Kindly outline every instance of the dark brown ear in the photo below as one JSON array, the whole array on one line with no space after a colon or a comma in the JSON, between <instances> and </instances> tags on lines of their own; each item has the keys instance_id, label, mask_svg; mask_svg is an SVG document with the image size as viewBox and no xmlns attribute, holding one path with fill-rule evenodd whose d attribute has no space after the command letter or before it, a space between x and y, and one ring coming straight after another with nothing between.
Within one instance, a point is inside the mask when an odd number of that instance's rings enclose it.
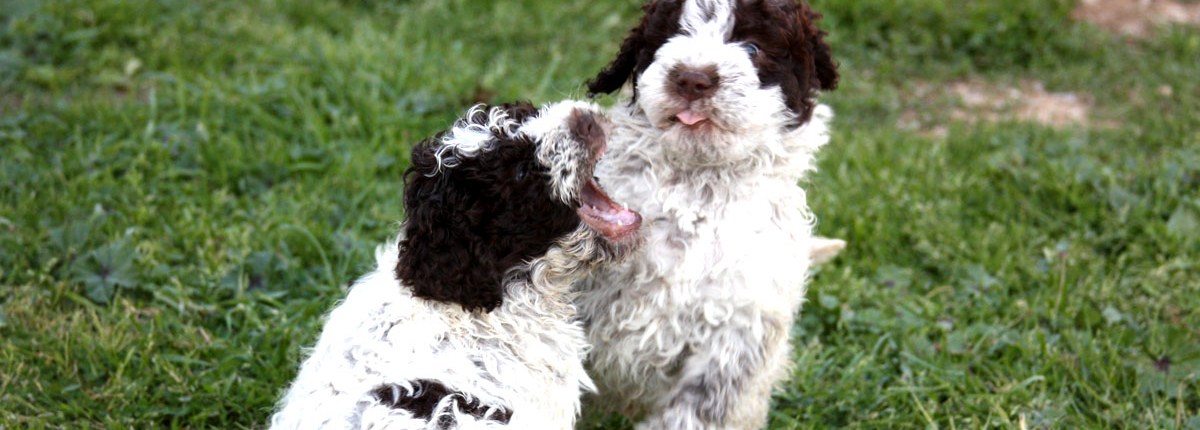
<instances>
[{"instance_id":1,"label":"dark brown ear","mask_svg":"<svg viewBox=\"0 0 1200 430\"><path fill-rule=\"evenodd\" d=\"M644 14L639 24L631 30L626 38L622 43L615 59L596 76L587 83L589 98L599 94L607 94L618 90L628 81L632 81L635 88L634 98L636 99L636 90L637 76L648 67L653 60L655 52L671 37L679 32L679 20L682 9L682 0L649 0L643 7Z\"/></svg>"},{"instance_id":2,"label":"dark brown ear","mask_svg":"<svg viewBox=\"0 0 1200 430\"><path fill-rule=\"evenodd\" d=\"M792 80L786 80L782 85L788 107L797 114L795 125L800 125L808 121L816 104L815 99L818 91L836 89L838 80L837 63L833 60L831 49L823 39L828 34L817 26L817 22L822 18L822 14L814 11L804 1L795 3L795 8L786 13L788 26L788 42L792 64Z\"/></svg>"},{"instance_id":3,"label":"dark brown ear","mask_svg":"<svg viewBox=\"0 0 1200 430\"><path fill-rule=\"evenodd\" d=\"M561 237L579 227L580 220L574 208L554 196L548 180L538 175L517 174L529 168L537 169L537 140L524 134L512 135L512 130L490 129L486 148L468 157L454 157L443 140L454 128L490 125L489 117L495 108L484 105L450 129L423 141L412 148L409 167L404 176L404 206L407 217L399 245L399 257L394 274L416 297L458 305L467 310L491 311L504 302L504 277L511 270L546 252ZM537 109L526 101L497 106L513 121L524 121L537 114Z\"/></svg>"},{"instance_id":4,"label":"dark brown ear","mask_svg":"<svg viewBox=\"0 0 1200 430\"><path fill-rule=\"evenodd\" d=\"M404 226L404 237L399 244L400 255L395 271L395 276L411 289L414 295L426 299L460 304L466 310L480 309L489 311L502 304L503 294L501 279L506 268L498 267L496 259L479 245L488 243L473 228L471 220L479 218L476 196L456 183L451 174L460 172L438 167L438 143L443 133L415 145L410 156L411 164L405 175L404 205L407 217ZM482 116L467 119L474 123L487 123L486 108Z\"/></svg>"},{"instance_id":5,"label":"dark brown ear","mask_svg":"<svg viewBox=\"0 0 1200 430\"><path fill-rule=\"evenodd\" d=\"M805 30L808 47L819 83L819 90L833 90L837 88L839 75L837 71L838 64L833 60L831 48L824 40L827 32L817 27L815 23L823 18L822 14L812 10L805 2L800 2L799 6L805 18Z\"/></svg>"}]
</instances>

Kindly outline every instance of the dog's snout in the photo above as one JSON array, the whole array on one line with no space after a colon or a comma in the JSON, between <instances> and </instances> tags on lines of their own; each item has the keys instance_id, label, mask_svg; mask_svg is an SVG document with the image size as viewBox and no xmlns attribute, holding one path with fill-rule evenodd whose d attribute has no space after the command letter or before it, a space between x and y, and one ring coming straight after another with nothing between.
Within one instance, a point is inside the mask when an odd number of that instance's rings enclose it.
<instances>
[{"instance_id":1,"label":"dog's snout","mask_svg":"<svg viewBox=\"0 0 1200 430\"><path fill-rule=\"evenodd\" d=\"M683 71L676 77L675 84L679 89L681 94L690 99L697 99L705 96L713 89L712 81L708 76L702 73L694 71Z\"/></svg>"},{"instance_id":2,"label":"dog's snout","mask_svg":"<svg viewBox=\"0 0 1200 430\"><path fill-rule=\"evenodd\" d=\"M583 110L577 110L573 113L570 123L570 129L575 138L587 144L591 152L596 153L601 151L605 144L605 134L604 129L600 122L603 118L598 118L594 113Z\"/></svg>"},{"instance_id":3,"label":"dog's snout","mask_svg":"<svg viewBox=\"0 0 1200 430\"><path fill-rule=\"evenodd\" d=\"M671 83L678 94L685 99L691 101L709 97L715 92L719 82L719 78L714 68L687 68L681 67L675 69L671 74L670 79Z\"/></svg>"}]
</instances>

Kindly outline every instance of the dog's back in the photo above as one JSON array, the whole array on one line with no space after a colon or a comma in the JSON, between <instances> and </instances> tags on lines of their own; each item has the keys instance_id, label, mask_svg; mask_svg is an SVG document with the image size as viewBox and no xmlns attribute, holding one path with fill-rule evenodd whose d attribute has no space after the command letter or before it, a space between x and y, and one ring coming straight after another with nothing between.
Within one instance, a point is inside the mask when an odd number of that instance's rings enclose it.
<instances>
[{"instance_id":1,"label":"dog's back","mask_svg":"<svg viewBox=\"0 0 1200 430\"><path fill-rule=\"evenodd\" d=\"M472 429L510 425L514 428L552 428L551 423L571 420L577 412L577 399L582 389L592 387L581 365L585 348L582 331L562 304L516 285L506 303L489 313L466 312L460 306L417 298L391 274L396 262L396 245L379 247L377 269L355 283L344 301L331 312L320 337L272 422L273 429L355 428L404 429L445 428Z\"/></svg>"}]
</instances>

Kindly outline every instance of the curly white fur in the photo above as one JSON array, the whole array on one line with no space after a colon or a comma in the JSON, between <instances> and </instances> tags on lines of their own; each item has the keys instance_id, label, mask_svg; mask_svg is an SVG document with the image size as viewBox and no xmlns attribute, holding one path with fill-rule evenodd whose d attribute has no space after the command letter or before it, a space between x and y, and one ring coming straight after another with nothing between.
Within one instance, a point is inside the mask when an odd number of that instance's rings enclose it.
<instances>
[{"instance_id":1,"label":"curly white fur","mask_svg":"<svg viewBox=\"0 0 1200 430\"><path fill-rule=\"evenodd\" d=\"M502 304L490 312L466 311L457 304L418 298L393 273L399 259L397 241L379 247L376 252L377 268L353 284L346 299L330 313L318 341L272 419L271 429L443 429L443 422L452 420L454 429L571 429L579 412L581 392L595 390L581 363L589 349L572 300L572 285L594 267L625 255L634 242L618 243L605 242L598 233L581 223L577 229L556 241L545 254L509 270L504 278L505 294ZM559 103L540 111L539 118L520 126L556 148L539 148L538 157L545 163L570 164L559 158L577 160L587 154L558 144L565 119L575 108L593 109L589 103ZM436 405L431 419L414 416L413 412L387 403L376 393L389 389L393 399L422 390L417 381L435 381L486 407L483 417L462 412L452 397L445 397ZM487 149L475 132L497 132L472 130L460 123L444 140L459 157ZM492 110L488 123L509 133L517 132L517 125ZM577 178L555 176L554 185L568 191L559 198L575 199L574 189L558 182ZM510 411L508 420L493 419Z\"/></svg>"},{"instance_id":2,"label":"curly white fur","mask_svg":"<svg viewBox=\"0 0 1200 430\"><path fill-rule=\"evenodd\" d=\"M354 283L346 299L330 314L320 338L272 420L272 429L415 429L436 428L437 420L416 418L407 410L391 407L372 393L380 387L407 387L415 380L432 379L477 398L482 404L514 412L507 425L457 412L447 397L433 415L454 414L457 429L516 428L570 429L578 413L580 392L594 389L581 364L588 349L571 300L571 283L582 276L601 252L592 245L595 233L581 228L540 258L512 273L531 273L532 283L519 276L509 277L504 304L489 313L465 311L457 305L416 298L392 273L398 259L395 242L376 249L377 269Z\"/></svg>"},{"instance_id":3,"label":"curly white fur","mask_svg":"<svg viewBox=\"0 0 1200 430\"><path fill-rule=\"evenodd\" d=\"M504 109L492 108L485 111L485 106L480 103L471 107L465 115L457 121L441 140L442 145L437 152L438 166L432 174L439 173L442 168L452 168L458 166L460 157L472 157L480 153L491 149L490 144L496 135L510 136L514 135L521 124L510 118ZM469 119L486 114L486 122L482 124L474 123Z\"/></svg>"},{"instance_id":4,"label":"curly white fur","mask_svg":"<svg viewBox=\"0 0 1200 430\"><path fill-rule=\"evenodd\" d=\"M754 66L738 42L726 42L733 20L726 2L689 1L682 11L682 33L664 44L638 81L636 102L621 101L609 111L614 127L607 156L596 173L614 198L626 201L643 216L646 245L626 262L594 273L577 301L593 347L590 366L604 404L617 405L624 413L639 418L638 430L755 429L765 425L772 390L789 375L790 330L805 293L806 278L813 258L828 259L845 244L813 237L814 216L808 209L805 193L796 183L814 168L814 153L829 140L827 125L833 114L827 106L817 105L809 122L795 129L787 126L795 118L778 87L761 87ZM721 83L712 97L689 102L671 94L667 73L676 66L715 67ZM704 114L711 124L698 131L672 120L685 107Z\"/></svg>"}]
</instances>

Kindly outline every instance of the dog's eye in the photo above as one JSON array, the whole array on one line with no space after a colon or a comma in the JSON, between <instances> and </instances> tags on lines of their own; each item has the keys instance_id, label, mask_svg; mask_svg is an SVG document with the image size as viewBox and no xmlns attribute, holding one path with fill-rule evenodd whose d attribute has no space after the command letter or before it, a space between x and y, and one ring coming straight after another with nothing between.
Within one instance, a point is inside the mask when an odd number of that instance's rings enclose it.
<instances>
[{"instance_id":1,"label":"dog's eye","mask_svg":"<svg viewBox=\"0 0 1200 430\"><path fill-rule=\"evenodd\" d=\"M524 179L529 175L531 169L530 168L529 163L522 163L518 165L515 178L518 182Z\"/></svg>"},{"instance_id":2,"label":"dog's eye","mask_svg":"<svg viewBox=\"0 0 1200 430\"><path fill-rule=\"evenodd\" d=\"M752 58L757 57L760 51L758 46L756 44L747 42L742 45L743 50Z\"/></svg>"}]
</instances>

